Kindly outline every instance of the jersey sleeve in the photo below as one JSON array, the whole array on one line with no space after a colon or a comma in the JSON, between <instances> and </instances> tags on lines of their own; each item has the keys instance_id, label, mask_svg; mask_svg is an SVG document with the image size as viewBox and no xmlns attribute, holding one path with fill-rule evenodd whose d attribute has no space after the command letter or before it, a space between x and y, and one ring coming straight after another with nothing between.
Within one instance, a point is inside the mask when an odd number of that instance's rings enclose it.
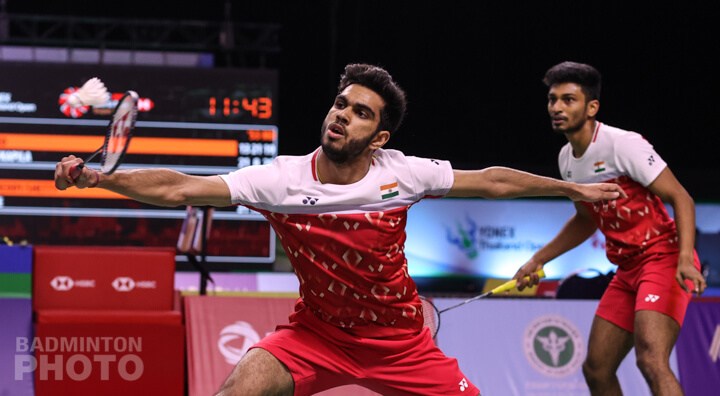
<instances>
[{"instance_id":1,"label":"jersey sleeve","mask_svg":"<svg viewBox=\"0 0 720 396\"><path fill-rule=\"evenodd\" d=\"M449 161L430 159L410 156L406 156L406 161L412 175L415 192L420 198L425 197L438 197L446 195L454 183L454 179L452 167Z\"/></svg>"},{"instance_id":2,"label":"jersey sleeve","mask_svg":"<svg viewBox=\"0 0 720 396\"><path fill-rule=\"evenodd\" d=\"M667 165L654 149L652 145L644 138L639 134L630 131L623 139L616 140L614 144L615 159L621 171L625 172L630 177L645 187L652 183L666 167Z\"/></svg>"},{"instance_id":3,"label":"jersey sleeve","mask_svg":"<svg viewBox=\"0 0 720 396\"><path fill-rule=\"evenodd\" d=\"M276 187L286 184L282 181L283 174L281 164L276 160L272 163L267 165L249 166L230 173L221 177L228 186L231 193L232 203L253 206L259 203L264 203L272 205L280 203L282 200L281 194L283 190Z\"/></svg>"}]
</instances>

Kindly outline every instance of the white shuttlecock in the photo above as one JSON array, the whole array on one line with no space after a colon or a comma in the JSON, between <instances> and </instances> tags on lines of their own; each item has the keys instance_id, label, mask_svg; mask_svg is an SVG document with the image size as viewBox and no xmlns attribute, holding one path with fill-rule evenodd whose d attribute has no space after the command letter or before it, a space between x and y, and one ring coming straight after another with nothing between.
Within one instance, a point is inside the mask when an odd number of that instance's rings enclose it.
<instances>
[{"instance_id":1,"label":"white shuttlecock","mask_svg":"<svg viewBox=\"0 0 720 396\"><path fill-rule=\"evenodd\" d=\"M67 103L73 107L86 106L96 106L104 104L110 99L106 88L103 82L96 77L94 77L84 83L82 87L68 97Z\"/></svg>"}]
</instances>

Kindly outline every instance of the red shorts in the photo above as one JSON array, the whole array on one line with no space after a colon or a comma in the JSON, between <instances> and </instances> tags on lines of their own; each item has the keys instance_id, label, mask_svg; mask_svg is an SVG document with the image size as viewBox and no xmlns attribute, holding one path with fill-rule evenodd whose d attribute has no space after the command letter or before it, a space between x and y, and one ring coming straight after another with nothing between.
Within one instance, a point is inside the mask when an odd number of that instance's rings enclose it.
<instances>
[{"instance_id":1,"label":"red shorts","mask_svg":"<svg viewBox=\"0 0 720 396\"><path fill-rule=\"evenodd\" d=\"M319 319L299 302L289 325L279 325L273 334L269 335L253 346L267 350L289 368L295 383L294 396L310 395L335 387L348 384L356 384L384 395L453 395L476 396L480 391L466 379L459 369L456 359L447 357L435 346L427 328L423 329L419 335L380 339L364 338L351 335Z\"/></svg>"},{"instance_id":2,"label":"red shorts","mask_svg":"<svg viewBox=\"0 0 720 396\"><path fill-rule=\"evenodd\" d=\"M650 310L659 312L670 316L682 327L686 310L692 295L682 290L675 277L677 268L678 254L654 254L632 269L628 270L618 268L617 273L604 293L597 310L596 315L611 322L628 331L633 332L635 312L641 310ZM695 267L700 270L699 258L695 252ZM691 281L685 281L691 291L694 287Z\"/></svg>"}]
</instances>

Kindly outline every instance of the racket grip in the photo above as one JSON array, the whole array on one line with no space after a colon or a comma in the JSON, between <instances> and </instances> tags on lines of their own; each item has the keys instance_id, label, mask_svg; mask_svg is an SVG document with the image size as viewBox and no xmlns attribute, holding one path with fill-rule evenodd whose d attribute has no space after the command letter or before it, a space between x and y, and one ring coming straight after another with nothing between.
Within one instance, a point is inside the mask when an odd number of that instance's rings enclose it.
<instances>
[{"instance_id":1,"label":"racket grip","mask_svg":"<svg viewBox=\"0 0 720 396\"><path fill-rule=\"evenodd\" d=\"M495 294L507 291L512 289L516 286L517 280L513 279L497 287L490 292L493 294ZM541 279L546 277L545 276L544 269L541 269L537 271L536 272ZM530 279L530 276L526 276L525 279Z\"/></svg>"},{"instance_id":2,"label":"racket grip","mask_svg":"<svg viewBox=\"0 0 720 396\"><path fill-rule=\"evenodd\" d=\"M76 181L79 176L82 172L83 167L84 169L84 164L80 163L82 164L73 165L69 170L69 175L73 181Z\"/></svg>"}]
</instances>

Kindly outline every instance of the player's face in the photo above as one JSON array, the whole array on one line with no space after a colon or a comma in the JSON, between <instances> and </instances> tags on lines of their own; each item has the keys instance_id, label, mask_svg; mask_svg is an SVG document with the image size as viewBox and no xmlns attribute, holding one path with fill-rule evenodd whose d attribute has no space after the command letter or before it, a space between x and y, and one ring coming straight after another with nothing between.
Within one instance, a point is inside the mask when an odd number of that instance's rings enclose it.
<instances>
[{"instance_id":1,"label":"player's face","mask_svg":"<svg viewBox=\"0 0 720 396\"><path fill-rule=\"evenodd\" d=\"M551 85L548 95L548 110L551 120L552 127L555 132L567 134L576 132L581 129L588 119L588 104L580 85L573 83L563 83Z\"/></svg>"},{"instance_id":2,"label":"player's face","mask_svg":"<svg viewBox=\"0 0 720 396\"><path fill-rule=\"evenodd\" d=\"M378 127L380 119L380 112L385 104L383 99L375 92L361 85L353 84L344 89L336 98L323 123L321 131L321 143L323 151L334 163L345 163L364 153L378 132Z\"/></svg>"}]
</instances>

